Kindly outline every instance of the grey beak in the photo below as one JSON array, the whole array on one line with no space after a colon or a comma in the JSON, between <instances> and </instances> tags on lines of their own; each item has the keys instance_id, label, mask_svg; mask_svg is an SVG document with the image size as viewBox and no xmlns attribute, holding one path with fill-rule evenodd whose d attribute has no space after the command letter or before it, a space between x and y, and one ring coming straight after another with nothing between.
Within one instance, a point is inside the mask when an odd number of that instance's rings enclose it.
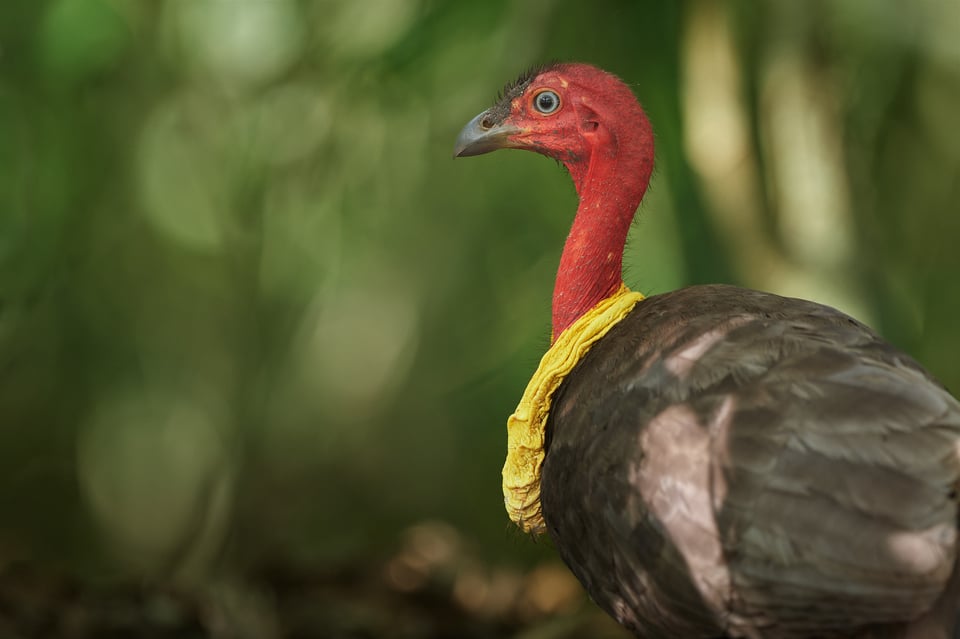
<instances>
[{"instance_id":1,"label":"grey beak","mask_svg":"<svg viewBox=\"0 0 960 639\"><path fill-rule=\"evenodd\" d=\"M512 146L508 138L512 135L520 132L520 129L512 125L496 124L491 124L487 116L489 111L484 111L468 122L457 137L454 149L454 158L479 155L503 148Z\"/></svg>"}]
</instances>

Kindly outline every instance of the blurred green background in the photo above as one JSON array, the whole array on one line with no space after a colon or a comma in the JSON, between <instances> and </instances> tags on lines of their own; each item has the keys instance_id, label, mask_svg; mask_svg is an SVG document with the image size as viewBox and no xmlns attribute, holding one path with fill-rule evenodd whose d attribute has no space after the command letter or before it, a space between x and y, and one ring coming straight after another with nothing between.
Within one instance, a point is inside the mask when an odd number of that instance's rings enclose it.
<instances>
[{"instance_id":1,"label":"blurred green background","mask_svg":"<svg viewBox=\"0 0 960 639\"><path fill-rule=\"evenodd\" d=\"M550 291L558 256L576 204L574 188L556 164L528 153L508 152L453 162L450 149L461 126L527 65L552 59L589 61L616 73L633 86L657 131L657 170L628 244L626 281L648 295L693 283L728 282L829 302L867 322L929 367L949 388L960 389L960 4L952 0L663 1L217 0L7 0L0 5L0 568L21 563L52 565L85 583L148 579L202 587L227 573L243 583L254 567L276 562L307 572L354 565L384 566L387 584L409 592L423 579L423 563L390 564L422 539L435 566L456 549L469 558L445 563L454 605L499 614L489 598L555 561L548 543L534 543L510 529L502 508L499 475L505 447L505 422L548 340Z\"/></svg>"}]
</instances>

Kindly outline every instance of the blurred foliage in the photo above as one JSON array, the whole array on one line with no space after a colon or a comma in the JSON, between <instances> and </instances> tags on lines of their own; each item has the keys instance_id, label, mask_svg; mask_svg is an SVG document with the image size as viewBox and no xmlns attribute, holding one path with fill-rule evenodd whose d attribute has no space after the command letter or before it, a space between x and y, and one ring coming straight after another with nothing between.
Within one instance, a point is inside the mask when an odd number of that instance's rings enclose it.
<instances>
[{"instance_id":1,"label":"blurred foliage","mask_svg":"<svg viewBox=\"0 0 960 639\"><path fill-rule=\"evenodd\" d=\"M522 571L551 560L552 551L509 530L498 485L507 418L547 342L551 280L576 201L573 188L554 164L529 154L505 153L453 163L450 148L461 125L489 104L497 89L529 64L554 58L594 62L631 82L655 125L658 169L628 246L626 281L646 293L707 281L733 282L832 303L868 322L927 365L949 388L960 389L960 254L954 246L960 234L960 4L948 0L734 1L521 0L463 4L436 0L171 0L15 0L0 5L0 564L26 558L63 566L86 581L145 576L193 584L273 560L322 567L391 559L411 525L443 519L468 540L478 561Z\"/></svg>"}]
</instances>

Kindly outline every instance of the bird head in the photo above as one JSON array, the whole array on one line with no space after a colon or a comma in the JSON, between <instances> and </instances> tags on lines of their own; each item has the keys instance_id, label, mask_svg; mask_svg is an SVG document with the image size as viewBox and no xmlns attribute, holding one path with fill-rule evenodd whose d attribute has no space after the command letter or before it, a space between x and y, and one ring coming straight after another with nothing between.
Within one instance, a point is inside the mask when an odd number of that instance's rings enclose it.
<instances>
[{"instance_id":1,"label":"bird head","mask_svg":"<svg viewBox=\"0 0 960 639\"><path fill-rule=\"evenodd\" d=\"M592 66L580 63L559 63L533 69L506 86L494 105L473 118L463 129L455 142L454 157L478 155L503 148L527 149L558 160L567 167L579 196L578 208L560 260L553 298L553 337L557 337L579 317L622 287L622 260L624 245L632 220L649 182L655 157L651 125L630 88L617 77Z\"/></svg>"},{"instance_id":2,"label":"bird head","mask_svg":"<svg viewBox=\"0 0 960 639\"><path fill-rule=\"evenodd\" d=\"M649 123L630 88L616 77L593 66L580 63L559 63L532 69L505 87L494 106L477 115L462 130L455 143L454 157L478 155L503 148L513 148L534 151L562 162L568 168L579 190L590 163L599 157L613 159L621 155L621 151L631 154L643 153L652 165L653 141Z\"/></svg>"}]
</instances>

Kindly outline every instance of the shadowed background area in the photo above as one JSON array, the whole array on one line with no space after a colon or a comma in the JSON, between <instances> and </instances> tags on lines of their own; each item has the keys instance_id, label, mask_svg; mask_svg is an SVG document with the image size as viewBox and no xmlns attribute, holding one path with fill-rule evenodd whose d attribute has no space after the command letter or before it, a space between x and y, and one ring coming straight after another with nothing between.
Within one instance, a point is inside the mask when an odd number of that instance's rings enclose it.
<instances>
[{"instance_id":1,"label":"shadowed background area","mask_svg":"<svg viewBox=\"0 0 960 639\"><path fill-rule=\"evenodd\" d=\"M823 301L862 319L923 363L951 389L960 389L960 206L960 4L943 0L592 2L553 0L453 3L427 0L219 1L57 0L0 4L0 635L88 637L110 630L167 632L149 636L525 637L623 636L588 604L547 543L533 543L507 526L499 485L507 418L548 342L551 282L577 197L562 169L532 154L509 153L453 163L451 148L460 126L490 104L499 87L533 63L555 58L596 63L630 82L649 114L657 137L657 169L628 244L626 282L649 295L694 283L727 282Z\"/></svg>"}]
</instances>

